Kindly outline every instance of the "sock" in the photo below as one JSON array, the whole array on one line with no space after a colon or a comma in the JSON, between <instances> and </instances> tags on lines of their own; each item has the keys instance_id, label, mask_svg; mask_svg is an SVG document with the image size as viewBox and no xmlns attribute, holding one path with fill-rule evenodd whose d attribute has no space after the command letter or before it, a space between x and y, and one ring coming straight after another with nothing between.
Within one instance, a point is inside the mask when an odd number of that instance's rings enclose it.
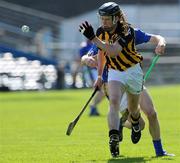
<instances>
[{"instance_id":1,"label":"sock","mask_svg":"<svg viewBox=\"0 0 180 163\"><path fill-rule=\"evenodd\" d=\"M134 118L131 114L131 121L132 125L134 125L139 124L139 120L141 115L139 114L138 118Z\"/></svg>"},{"instance_id":2,"label":"sock","mask_svg":"<svg viewBox=\"0 0 180 163\"><path fill-rule=\"evenodd\" d=\"M114 129L112 130L110 130L109 133L109 137L112 135L119 135L119 131Z\"/></svg>"},{"instance_id":3,"label":"sock","mask_svg":"<svg viewBox=\"0 0 180 163\"><path fill-rule=\"evenodd\" d=\"M162 139L158 140L153 140L154 147L157 157L159 155L163 155L164 152L162 147L161 140Z\"/></svg>"},{"instance_id":4,"label":"sock","mask_svg":"<svg viewBox=\"0 0 180 163\"><path fill-rule=\"evenodd\" d=\"M90 107L92 111L96 110L96 106L95 108L94 105L91 105Z\"/></svg>"}]
</instances>

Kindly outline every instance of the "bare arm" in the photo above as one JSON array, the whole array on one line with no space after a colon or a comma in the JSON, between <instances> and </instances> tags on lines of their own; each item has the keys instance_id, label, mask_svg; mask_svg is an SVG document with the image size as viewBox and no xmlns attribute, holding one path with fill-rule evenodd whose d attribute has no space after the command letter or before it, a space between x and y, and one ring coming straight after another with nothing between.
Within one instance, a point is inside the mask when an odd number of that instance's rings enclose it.
<instances>
[{"instance_id":1,"label":"bare arm","mask_svg":"<svg viewBox=\"0 0 180 163\"><path fill-rule=\"evenodd\" d=\"M103 73L106 60L104 55L102 51L100 50L99 49L98 55L97 62L98 60L98 65L97 69L98 73L98 77L94 84L94 87L98 87L100 89L102 85L102 75Z\"/></svg>"},{"instance_id":2,"label":"bare arm","mask_svg":"<svg viewBox=\"0 0 180 163\"><path fill-rule=\"evenodd\" d=\"M98 76L102 76L103 73L106 60L106 59L102 51L100 49L97 56L98 66L98 70L97 68L98 74Z\"/></svg>"},{"instance_id":3,"label":"bare arm","mask_svg":"<svg viewBox=\"0 0 180 163\"><path fill-rule=\"evenodd\" d=\"M105 52L107 53L105 54L113 57L120 53L122 49L122 48L118 42L119 41L117 41L112 44L107 43L103 41L102 41L95 35L93 27L86 21L84 22L79 26L79 30L86 38L90 40L94 43L95 43L96 46Z\"/></svg>"},{"instance_id":4,"label":"bare arm","mask_svg":"<svg viewBox=\"0 0 180 163\"><path fill-rule=\"evenodd\" d=\"M111 56L112 57L113 57L120 53L122 49L122 48L118 42L119 41L114 42L116 43L110 44L102 41L97 37L93 38L92 40L96 45L98 47L107 53L107 55Z\"/></svg>"},{"instance_id":5,"label":"bare arm","mask_svg":"<svg viewBox=\"0 0 180 163\"><path fill-rule=\"evenodd\" d=\"M122 48L118 42L119 41L117 41L112 44L107 43L103 41L102 41L95 35L93 27L86 21L84 22L79 26L79 30L86 38L90 40L99 48L105 52L107 53L105 54L113 57L120 53L122 49Z\"/></svg>"},{"instance_id":6,"label":"bare arm","mask_svg":"<svg viewBox=\"0 0 180 163\"><path fill-rule=\"evenodd\" d=\"M164 54L165 50L166 44L165 38L159 35L152 35L149 42L150 42L156 45L155 52L156 54L160 55Z\"/></svg>"}]
</instances>

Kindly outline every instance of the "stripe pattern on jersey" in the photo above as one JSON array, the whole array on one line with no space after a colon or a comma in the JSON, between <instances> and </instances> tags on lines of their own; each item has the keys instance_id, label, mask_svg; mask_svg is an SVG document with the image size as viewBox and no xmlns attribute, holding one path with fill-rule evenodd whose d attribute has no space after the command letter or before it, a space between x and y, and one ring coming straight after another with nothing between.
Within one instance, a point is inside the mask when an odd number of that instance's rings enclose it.
<instances>
[{"instance_id":1,"label":"stripe pattern on jersey","mask_svg":"<svg viewBox=\"0 0 180 163\"><path fill-rule=\"evenodd\" d=\"M110 34L110 33L105 31L101 28L100 27L97 31L97 36L98 36L100 40L104 41L107 43L113 43L118 40L119 43L122 47L122 51L115 57L111 57L106 54L106 52L104 52L104 54L106 58L108 66L108 68L110 68L121 71L125 71L127 68L131 67L136 64L141 62L143 59L143 58L136 50L135 46L135 42L134 29L131 27L129 27L129 34L126 36L122 36L122 34L116 30L114 34Z\"/></svg>"}]
</instances>

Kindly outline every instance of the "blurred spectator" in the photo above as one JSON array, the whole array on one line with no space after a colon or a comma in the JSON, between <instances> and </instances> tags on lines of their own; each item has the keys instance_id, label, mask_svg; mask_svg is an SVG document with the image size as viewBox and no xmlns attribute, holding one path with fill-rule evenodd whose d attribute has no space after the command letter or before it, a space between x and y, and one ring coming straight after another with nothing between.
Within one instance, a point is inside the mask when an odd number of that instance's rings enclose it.
<instances>
[{"instance_id":1,"label":"blurred spectator","mask_svg":"<svg viewBox=\"0 0 180 163\"><path fill-rule=\"evenodd\" d=\"M45 83L48 81L44 72L41 72L41 74L38 81L37 82L41 84L41 89L44 90L45 90Z\"/></svg>"},{"instance_id":2,"label":"blurred spectator","mask_svg":"<svg viewBox=\"0 0 180 163\"><path fill-rule=\"evenodd\" d=\"M56 85L56 89L64 89L65 87L65 71L64 73L65 65L62 63L58 65L56 69L57 69L57 78Z\"/></svg>"},{"instance_id":3,"label":"blurred spectator","mask_svg":"<svg viewBox=\"0 0 180 163\"><path fill-rule=\"evenodd\" d=\"M35 37L34 42L36 49L36 53L37 53L43 56L47 57L51 57L51 53L52 53L49 47L49 45L52 41L52 34L50 29L46 27L45 27L41 29L40 28L39 33L38 31Z\"/></svg>"},{"instance_id":4,"label":"blurred spectator","mask_svg":"<svg viewBox=\"0 0 180 163\"><path fill-rule=\"evenodd\" d=\"M90 42L92 41L87 40L86 42L82 42L81 45L81 47L79 53L79 57L77 61L77 69L75 69L73 79L73 83L72 87L76 88L75 87L76 81L76 77L82 62L81 63L81 58L86 55L96 55L98 51L97 50L93 50L94 48L94 44ZM92 87L94 82L97 78L97 72L96 68L92 68L88 66L84 65L82 68L83 78L85 86L88 84ZM100 115L98 111L97 106L102 100L104 98L104 94L101 90L97 92L97 93L93 99L90 105L90 111L89 116L98 116Z\"/></svg>"}]
</instances>

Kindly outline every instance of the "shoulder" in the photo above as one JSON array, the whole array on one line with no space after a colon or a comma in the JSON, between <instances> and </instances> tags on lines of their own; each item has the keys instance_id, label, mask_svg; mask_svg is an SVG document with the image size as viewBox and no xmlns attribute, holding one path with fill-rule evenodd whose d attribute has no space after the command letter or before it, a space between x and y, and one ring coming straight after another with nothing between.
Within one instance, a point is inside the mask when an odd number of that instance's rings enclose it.
<instances>
[{"instance_id":1,"label":"shoulder","mask_svg":"<svg viewBox=\"0 0 180 163\"><path fill-rule=\"evenodd\" d=\"M135 34L137 36L146 36L144 37L148 36L148 37L152 36L152 34L145 32L142 30L138 28L134 28Z\"/></svg>"},{"instance_id":2,"label":"shoulder","mask_svg":"<svg viewBox=\"0 0 180 163\"><path fill-rule=\"evenodd\" d=\"M136 45L139 44L145 43L149 41L152 35L152 34L147 33L138 28L136 28L134 29L135 33Z\"/></svg>"},{"instance_id":3,"label":"shoulder","mask_svg":"<svg viewBox=\"0 0 180 163\"><path fill-rule=\"evenodd\" d=\"M102 27L99 27L96 32L96 36L99 37L103 32L104 34L104 31Z\"/></svg>"},{"instance_id":4,"label":"shoulder","mask_svg":"<svg viewBox=\"0 0 180 163\"><path fill-rule=\"evenodd\" d=\"M145 32L138 28L134 28L135 33L138 34L145 34Z\"/></svg>"},{"instance_id":5,"label":"shoulder","mask_svg":"<svg viewBox=\"0 0 180 163\"><path fill-rule=\"evenodd\" d=\"M134 35L135 31L135 28L131 25L129 25L128 30L128 35Z\"/></svg>"}]
</instances>

